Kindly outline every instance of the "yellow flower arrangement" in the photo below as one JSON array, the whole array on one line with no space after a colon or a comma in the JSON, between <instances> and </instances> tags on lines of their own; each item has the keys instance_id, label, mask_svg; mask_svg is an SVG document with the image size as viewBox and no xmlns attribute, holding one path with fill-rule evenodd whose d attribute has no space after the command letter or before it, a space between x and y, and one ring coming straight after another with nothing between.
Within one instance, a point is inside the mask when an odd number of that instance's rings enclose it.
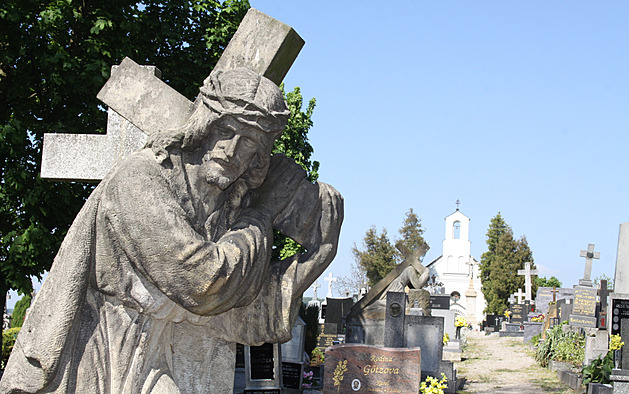
<instances>
[{"instance_id":1,"label":"yellow flower arrangement","mask_svg":"<svg viewBox=\"0 0 629 394\"><path fill-rule=\"evenodd\" d=\"M444 373L441 373L442 378L440 381L433 377L428 376L425 381L421 383L420 389L420 393L429 394L443 394L445 389L447 388L447 379Z\"/></svg>"},{"instance_id":2,"label":"yellow flower arrangement","mask_svg":"<svg viewBox=\"0 0 629 394\"><path fill-rule=\"evenodd\" d=\"M445 347L448 343L450 338L448 333L444 333L443 338L443 344Z\"/></svg>"},{"instance_id":3,"label":"yellow flower arrangement","mask_svg":"<svg viewBox=\"0 0 629 394\"><path fill-rule=\"evenodd\" d=\"M455 320L455 327L463 327L467 326L467 322L464 317L460 316L457 316Z\"/></svg>"},{"instance_id":4,"label":"yellow flower arrangement","mask_svg":"<svg viewBox=\"0 0 629 394\"><path fill-rule=\"evenodd\" d=\"M614 335L611 335L610 338L610 350L617 350L621 348L624 344L625 343L621 341L621 336L618 334Z\"/></svg>"}]
</instances>

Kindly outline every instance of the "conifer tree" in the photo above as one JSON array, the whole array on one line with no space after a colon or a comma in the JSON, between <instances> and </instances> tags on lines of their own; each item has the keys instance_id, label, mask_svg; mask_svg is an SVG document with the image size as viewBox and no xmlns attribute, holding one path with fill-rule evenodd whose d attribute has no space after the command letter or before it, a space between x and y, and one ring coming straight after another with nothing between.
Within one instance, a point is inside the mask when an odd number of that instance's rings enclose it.
<instances>
[{"instance_id":1,"label":"conifer tree","mask_svg":"<svg viewBox=\"0 0 629 394\"><path fill-rule=\"evenodd\" d=\"M402 226L398 231L402 238L401 240L409 250L413 251L418 249L427 243L423 237L424 230L421 226L421 221L411 207L408 212Z\"/></svg>"},{"instance_id":2,"label":"conifer tree","mask_svg":"<svg viewBox=\"0 0 629 394\"><path fill-rule=\"evenodd\" d=\"M480 271L483 293L487 303L486 313L502 314L508 306L508 297L520 288L524 289L525 277L517 274L518 269L523 269L526 262L533 262L532 254L525 236L515 239L511 228L498 213L491 221L487 233L487 239L488 251L481 256ZM537 283L533 279L532 284L533 297L537 289ZM535 268L534 264L531 264L531 269Z\"/></svg>"}]
</instances>

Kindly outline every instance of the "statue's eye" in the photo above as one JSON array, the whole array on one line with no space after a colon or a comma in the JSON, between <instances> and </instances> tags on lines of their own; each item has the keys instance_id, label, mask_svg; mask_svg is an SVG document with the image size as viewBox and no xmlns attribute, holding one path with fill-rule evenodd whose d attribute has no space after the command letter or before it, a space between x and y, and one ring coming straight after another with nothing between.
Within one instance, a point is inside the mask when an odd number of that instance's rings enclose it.
<instances>
[{"instance_id":1,"label":"statue's eye","mask_svg":"<svg viewBox=\"0 0 629 394\"><path fill-rule=\"evenodd\" d=\"M220 127L216 127L216 131L218 136L222 139L232 138L234 134L233 131L228 128L222 127L218 126Z\"/></svg>"}]
</instances>

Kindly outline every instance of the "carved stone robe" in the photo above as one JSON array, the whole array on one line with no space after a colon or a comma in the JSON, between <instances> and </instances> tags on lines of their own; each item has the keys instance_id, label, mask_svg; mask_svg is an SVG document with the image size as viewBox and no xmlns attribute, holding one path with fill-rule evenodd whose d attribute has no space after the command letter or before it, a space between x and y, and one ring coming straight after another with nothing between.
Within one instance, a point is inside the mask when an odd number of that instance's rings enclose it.
<instances>
[{"instance_id":1,"label":"carved stone robe","mask_svg":"<svg viewBox=\"0 0 629 394\"><path fill-rule=\"evenodd\" d=\"M0 392L155 393L232 393L236 342L252 345L289 340L301 299L295 299L294 288L300 265L297 260L271 263L272 224L257 212L245 206L234 210L220 209L210 215L205 223L200 223L189 195L185 172L178 156L173 156L173 168L164 168L156 162L150 150L146 149L133 155L100 183L74 221L18 338L0 386ZM318 219L310 212L310 232L320 232ZM329 193L338 193L326 185L316 186ZM327 266L336 252L335 248L323 264ZM311 208L321 216L321 206Z\"/></svg>"}]
</instances>

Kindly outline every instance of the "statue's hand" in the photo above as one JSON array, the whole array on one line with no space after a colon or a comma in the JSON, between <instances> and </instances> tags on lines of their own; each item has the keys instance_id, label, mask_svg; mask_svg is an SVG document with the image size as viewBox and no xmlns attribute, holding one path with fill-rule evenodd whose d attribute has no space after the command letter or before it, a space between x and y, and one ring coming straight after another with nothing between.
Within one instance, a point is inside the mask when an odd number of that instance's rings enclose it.
<instances>
[{"instance_id":1,"label":"statue's hand","mask_svg":"<svg viewBox=\"0 0 629 394\"><path fill-rule=\"evenodd\" d=\"M263 183L254 193L254 209L260 210L264 214L272 221L283 211L291 200L300 182L306 180L306 172L292 159L287 157L283 154L279 153L272 157L268 173Z\"/></svg>"}]
</instances>

